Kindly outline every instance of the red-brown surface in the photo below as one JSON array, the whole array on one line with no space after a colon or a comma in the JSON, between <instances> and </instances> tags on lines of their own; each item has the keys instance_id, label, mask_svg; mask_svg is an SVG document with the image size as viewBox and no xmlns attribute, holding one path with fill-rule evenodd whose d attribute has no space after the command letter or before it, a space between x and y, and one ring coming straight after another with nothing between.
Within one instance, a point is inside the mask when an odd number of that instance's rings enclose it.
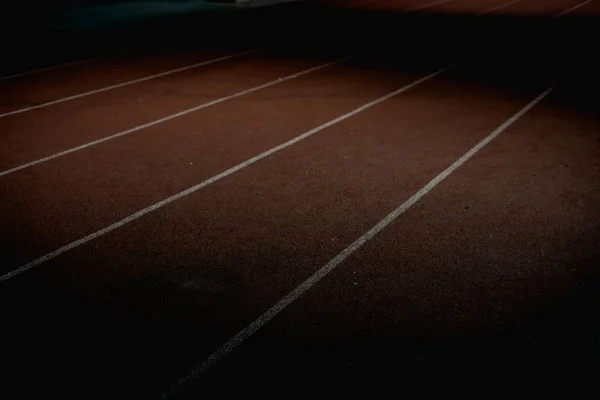
<instances>
[{"instance_id":1,"label":"red-brown surface","mask_svg":"<svg viewBox=\"0 0 600 400\"><path fill-rule=\"evenodd\" d=\"M86 398L158 398L229 340L273 306L549 87L554 90L407 210L294 301L206 371L176 394L185 399L234 392L271 393L270 387L286 382L285 391L315 384L371 385L382 380L479 372L498 374L517 371L588 372L598 369L600 233L600 122L596 99L597 79L589 47L596 20L578 17L599 14L597 0L551 23L551 17L578 4L570 0L525 0L503 9L540 14L542 20L496 20L490 25L472 15L503 2L455 1L435 6L441 13L466 12L469 17L407 16L345 14L298 4L250 15L265 31L244 41L258 52L0 119L0 167L3 171L349 55L356 56L301 76L0 177L0 235L3 366L21 394ZM224 39L222 48L189 45L169 52L151 48L0 82L4 112L57 99L239 51ZM454 67L372 107L367 108L181 198L102 234L102 229L453 63ZM269 36L290 17L315 16L314 24L292 24L274 40ZM409 8L428 2L395 2ZM482 49L479 40L495 44ZM72 249L51 253L71 243ZM421 35L406 36L418 28Z\"/></svg>"}]
</instances>

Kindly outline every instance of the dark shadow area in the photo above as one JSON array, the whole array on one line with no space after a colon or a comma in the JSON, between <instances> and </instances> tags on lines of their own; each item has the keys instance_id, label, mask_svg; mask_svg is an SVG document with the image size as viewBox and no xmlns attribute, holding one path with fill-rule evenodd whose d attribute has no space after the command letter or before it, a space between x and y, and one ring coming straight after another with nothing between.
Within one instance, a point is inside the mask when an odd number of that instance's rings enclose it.
<instances>
[{"instance_id":1,"label":"dark shadow area","mask_svg":"<svg viewBox=\"0 0 600 400\"><path fill-rule=\"evenodd\" d=\"M287 53L299 57L338 54L365 54L386 64L401 60L403 65L426 63L434 58L454 63L465 63L484 60L496 63L499 69L531 69L567 86L597 87L598 60L595 54L598 17L566 17L552 22L548 17L488 16L477 17L458 13L435 14L423 12L404 15L398 13L333 7L326 2L299 2L261 8L242 8L228 7L144 18L121 19L119 23L92 24L64 22L65 11L75 2L47 2L44 6L32 5L26 12L23 5L3 13L2 35L10 39L5 49L0 74L5 75L130 49L200 52L217 49L259 48ZM108 3L92 0L88 3Z\"/></svg>"}]
</instances>

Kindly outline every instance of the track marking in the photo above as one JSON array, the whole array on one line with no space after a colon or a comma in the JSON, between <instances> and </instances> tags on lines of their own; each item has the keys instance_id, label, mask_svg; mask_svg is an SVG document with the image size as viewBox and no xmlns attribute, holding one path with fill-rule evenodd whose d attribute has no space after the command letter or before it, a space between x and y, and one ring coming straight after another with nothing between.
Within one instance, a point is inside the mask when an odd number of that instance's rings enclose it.
<instances>
[{"instance_id":1,"label":"track marking","mask_svg":"<svg viewBox=\"0 0 600 400\"><path fill-rule=\"evenodd\" d=\"M517 3L523 0L514 0L507 3L505 3L498 5L486 10L480 12L475 14L475 16L479 16L484 15L488 13L490 13Z\"/></svg>"},{"instance_id":2,"label":"track marking","mask_svg":"<svg viewBox=\"0 0 600 400\"><path fill-rule=\"evenodd\" d=\"M111 140L154 126L205 108L236 98L298 77L318 70L353 58L353 56L349 56L295 73L239 92L204 103L199 105L167 116L105 137L62 151L17 166L0 172L0 177L16 172L20 170L52 160L96 145Z\"/></svg>"},{"instance_id":3,"label":"track marking","mask_svg":"<svg viewBox=\"0 0 600 400\"><path fill-rule=\"evenodd\" d=\"M253 49L213 59L193 64L159 73L109 86L78 94L36 105L1 114L0 113L0 118L22 113L33 110L77 99L96 94L115 89L135 84L162 77L211 64L246 55L258 51L257 49Z\"/></svg>"},{"instance_id":4,"label":"track marking","mask_svg":"<svg viewBox=\"0 0 600 400\"><path fill-rule=\"evenodd\" d=\"M550 87L497 128L418 191L412 196L342 251L321 268L275 304L263 314L234 336L202 362L192 369L189 374L174 384L167 392L163 393L162 398L168 398L175 394L191 383L226 356L289 305L301 296L371 239L389 225L468 160L548 95L554 88Z\"/></svg>"},{"instance_id":5,"label":"track marking","mask_svg":"<svg viewBox=\"0 0 600 400\"><path fill-rule=\"evenodd\" d=\"M575 10L588 4L592 2L594 0L588 0L581 3L566 10L553 17L552 19L556 19L561 17Z\"/></svg>"},{"instance_id":6,"label":"track marking","mask_svg":"<svg viewBox=\"0 0 600 400\"><path fill-rule=\"evenodd\" d=\"M0 80L6 80L34 74L52 70L63 68L80 64L89 62L93 60L93 58L89 58L87 59L83 59L61 64L43 68L37 69L11 75L5 76L0 78Z\"/></svg>"},{"instance_id":7,"label":"track marking","mask_svg":"<svg viewBox=\"0 0 600 400\"><path fill-rule=\"evenodd\" d=\"M1 276L0 282L6 281L64 253L136 220L143 216L168 204L176 201L228 176L265 158L297 143L325 129L349 118L376 105L408 90L417 85L435 77L453 67L453 65L441 69L402 87L379 98L363 105L345 114L306 132L292 139L250 158L245 161L198 184L151 205L93 233L74 241Z\"/></svg>"},{"instance_id":8,"label":"track marking","mask_svg":"<svg viewBox=\"0 0 600 400\"><path fill-rule=\"evenodd\" d=\"M94 57L82 59L66 63L42 68L19 73L14 74L8 76L0 77L0 81L5 80L11 79L34 74L67 67L90 62L98 60L112 57L122 55L133 53L140 51L139 49L134 49L120 52L112 53L105 55Z\"/></svg>"},{"instance_id":9,"label":"track marking","mask_svg":"<svg viewBox=\"0 0 600 400\"><path fill-rule=\"evenodd\" d=\"M436 0L436 1L419 6L413 7L399 13L401 14L410 13L410 12L419 10L423 9L440 4L446 3L448 2L457 1L455 0ZM367 5L374 3L378 3L383 0L364 0L366 1L361 1L354 3L349 4L350 7L359 7Z\"/></svg>"},{"instance_id":10,"label":"track marking","mask_svg":"<svg viewBox=\"0 0 600 400\"><path fill-rule=\"evenodd\" d=\"M449 3L447 2L457 1L455 0L439 0L433 2L411 8L408 9L403 12L403 14L409 13L420 10L424 9L440 4Z\"/></svg>"}]
</instances>

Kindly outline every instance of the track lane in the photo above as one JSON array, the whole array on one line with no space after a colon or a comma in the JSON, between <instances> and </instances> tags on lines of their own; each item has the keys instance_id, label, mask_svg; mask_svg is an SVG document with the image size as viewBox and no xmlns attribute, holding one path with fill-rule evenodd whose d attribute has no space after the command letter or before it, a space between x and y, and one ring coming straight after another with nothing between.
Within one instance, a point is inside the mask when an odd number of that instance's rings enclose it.
<instances>
[{"instance_id":1,"label":"track lane","mask_svg":"<svg viewBox=\"0 0 600 400\"><path fill-rule=\"evenodd\" d=\"M33 69L13 73L9 75L4 75L0 77L0 81L16 79L27 79L26 76L48 72L59 69L73 67L77 65L82 64L101 61L106 58L110 58L120 56L126 56L130 53L134 53L140 50L137 49L123 51L107 54L102 56L98 56L78 59L58 64L50 65Z\"/></svg>"},{"instance_id":2,"label":"track lane","mask_svg":"<svg viewBox=\"0 0 600 400\"><path fill-rule=\"evenodd\" d=\"M44 254L123 218L130 214L211 177L251 157L392 91L436 70L438 66L398 74L391 68L381 72L378 67L358 64L329 67L298 78L148 129L143 134L124 137L4 177L1 181L3 202L0 209L5 263L3 267L4 272ZM59 191L51 190L58 185Z\"/></svg>"},{"instance_id":3,"label":"track lane","mask_svg":"<svg viewBox=\"0 0 600 400\"><path fill-rule=\"evenodd\" d=\"M509 14L516 14L522 17L530 17L528 16L537 17L550 18L561 13L574 6L582 3L585 0L550 0L542 2L531 0L527 0L514 4L516 5L510 7Z\"/></svg>"},{"instance_id":4,"label":"track lane","mask_svg":"<svg viewBox=\"0 0 600 400\"><path fill-rule=\"evenodd\" d=\"M5 336L14 335L19 339L11 344L22 343L30 339L26 354L20 353L12 367L15 371L31 371L31 366L22 364L28 355L39 363L31 376L39 376L38 385L48 379L47 392L75 393L79 384L91 383L84 390L96 392L87 397L101 396L112 387L123 389L119 394L152 391L147 385L162 386L170 377L180 378L187 366L196 363L202 352L210 352L211 343L195 346L199 336L204 335L216 346L247 322L248 314L262 312L272 299L261 299L259 304L253 304L257 291L250 286L245 286L242 279L228 268L221 268L229 260L234 264L240 262L236 258L237 253L214 259L209 274L185 281L205 259L203 255L220 251L211 249L212 242L204 242L208 248L202 255L192 255L200 242L190 239L184 241L185 254L168 254L157 250L151 246L132 243L135 237L142 236L147 244L154 239L152 234L135 228L114 242L107 242L113 252L124 247L132 249L116 261L112 256L101 255L102 248L89 245L87 253L67 257L45 272L40 271L20 284L11 281L11 291L3 293L3 304L17 305L26 314L18 315L9 310L6 322L15 321L22 324L10 326ZM211 307L202 302L187 301L181 297L181 288L199 291L211 288L222 295L220 299L232 309L236 309L236 299L227 295L227 291L241 293L238 305L244 313L230 313L221 326L217 326L220 316L215 299L213 314L215 325L209 326L185 317ZM193 224L193 213L185 217L186 207L182 206L180 219L171 225L165 224L171 231L163 234L157 242L165 245L181 243L177 230ZM173 287L157 281L149 270L168 269L174 266L180 270L187 269L189 274L183 273L171 282ZM294 227L277 225L278 221L271 221L264 230L281 232L281 237L274 248L285 248L285 233ZM53 363L52 355L62 360L82 362L70 366L73 376L61 375ZM231 196L218 197L226 207L230 199L247 193L250 199L254 193L251 189L261 177L240 186L248 188ZM276 289L268 276L257 280L262 288L270 288L267 296L276 297ZM242 209L229 220L236 231L246 222ZM107 360L117 367L108 371L101 370L96 363L87 371L83 368L91 364L97 361ZM264 245L259 238L246 244L246 250ZM269 206L252 199L253 207L267 210ZM190 357L184 360L168 352L178 350ZM206 227L211 228L210 213L202 216L207 222ZM292 272L291 280L301 277L305 272ZM223 243L219 246L224 253L232 247ZM37 299L21 299L32 293L39 295ZM165 343L176 344L168 349L159 349ZM313 256L307 246L306 259L310 261ZM80 280L86 268L93 271ZM238 245L235 235L228 243ZM285 204L277 213L285 215ZM266 221L274 216L265 211ZM261 226L263 221L255 220L254 225ZM91 253L96 261L87 261ZM49 374L40 373L46 366ZM301 197L293 204L302 204ZM313 213L319 216L324 208ZM9 350L21 350L14 345ZM67 271L62 268L71 262ZM132 266L135 271L124 271ZM64 350L82 350L77 353ZM48 360L39 358L48 354ZM162 299L173 301L163 304ZM156 382L149 382L156 375ZM312 243L320 243L316 237ZM288 186L289 181L280 180ZM282 257L289 255L280 251ZM202 294L209 297L212 292ZM190 354L197 351L193 359ZM122 276L114 282L115 276Z\"/></svg>"},{"instance_id":5,"label":"track lane","mask_svg":"<svg viewBox=\"0 0 600 400\"><path fill-rule=\"evenodd\" d=\"M4 145L0 151L0 167L4 170L107 136L154 121L196 106L257 86L334 59L335 54L329 59L290 57L286 55L270 53L255 53L192 70L126 87L31 112L0 119Z\"/></svg>"},{"instance_id":6,"label":"track lane","mask_svg":"<svg viewBox=\"0 0 600 400\"><path fill-rule=\"evenodd\" d=\"M9 315L16 332L35 332L51 318L55 325L43 340L80 343L102 336L96 351L83 357L74 354L72 361L76 365L105 360L116 367L100 373L109 381L104 388L120 386L126 395L139 390L157 390L183 375L187 366L194 364L201 355L211 351L306 277L316 266L324 263L427 180L528 101L527 95L538 90L543 82L522 78L517 91L478 82L468 84L469 70L463 70L454 75L428 83L317 135L136 222L63 255L26 274L4 283L3 300L19 298L20 313ZM73 315L85 315L73 332L69 332ZM76 378L96 388L96 375ZM37 299L20 296L23 287L37 295Z\"/></svg>"},{"instance_id":7,"label":"track lane","mask_svg":"<svg viewBox=\"0 0 600 400\"><path fill-rule=\"evenodd\" d=\"M600 252L595 243L600 234L600 185L600 150L592 144L598 141L598 118L566 107L560 89L511 127L372 240L223 361L184 399L206 392L231 379L244 385L266 376L283 384L297 384L299 375L305 381L333 386L354 378L368 385L401 376L424 379L482 373L505 377L524 373L579 374L586 383L595 365L590 352L600 330L600 321L595 314L600 284Z\"/></svg>"},{"instance_id":8,"label":"track lane","mask_svg":"<svg viewBox=\"0 0 600 400\"><path fill-rule=\"evenodd\" d=\"M411 1L375 0L369 0L354 3L350 6L370 11L381 12L391 12L404 13L408 11L423 13L442 13L465 14L473 14L508 2L511 0L485 0L481 1L471 0L451 0L447 2L443 1L423 1L419 2Z\"/></svg>"},{"instance_id":9,"label":"track lane","mask_svg":"<svg viewBox=\"0 0 600 400\"><path fill-rule=\"evenodd\" d=\"M46 101L35 101L19 99L17 98L16 103L29 103L28 105L18 104L14 106L14 110L1 113L0 118L4 118L56 105L105 92L128 86L137 84L194 69L222 61L239 57L257 51L254 49L234 53L224 54L195 62L177 66L176 68L164 69L154 73L138 76L133 79L121 80L109 85L101 86L96 87L88 91L82 91L62 97L56 97L56 93ZM27 94L27 89L20 85L17 97L21 95L24 89ZM15 99L10 97L7 101L14 103ZM65 87L64 83L58 87ZM55 87L50 89L54 91Z\"/></svg>"},{"instance_id":10,"label":"track lane","mask_svg":"<svg viewBox=\"0 0 600 400\"><path fill-rule=\"evenodd\" d=\"M86 60L85 64L77 64L63 68L43 72L33 75L26 75L0 81L0 90L3 94L0 106L0 114L7 114L31 107L38 106L114 86L124 84L151 76L219 58L242 51L244 49L224 49L220 51L187 52L170 53L157 51L138 51L122 54L116 54L106 58Z\"/></svg>"}]
</instances>

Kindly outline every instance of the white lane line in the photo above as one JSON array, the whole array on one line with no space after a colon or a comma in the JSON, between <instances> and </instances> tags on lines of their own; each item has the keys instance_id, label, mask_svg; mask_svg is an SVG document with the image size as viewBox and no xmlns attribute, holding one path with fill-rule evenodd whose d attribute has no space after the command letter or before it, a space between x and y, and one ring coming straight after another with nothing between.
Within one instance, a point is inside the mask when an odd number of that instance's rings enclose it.
<instances>
[{"instance_id":1,"label":"white lane line","mask_svg":"<svg viewBox=\"0 0 600 400\"><path fill-rule=\"evenodd\" d=\"M88 59L83 59L61 64L43 68L32 70L11 75L1 77L0 80L6 80L20 77L52 70L63 68L93 61L92 57Z\"/></svg>"},{"instance_id":2,"label":"white lane line","mask_svg":"<svg viewBox=\"0 0 600 400\"><path fill-rule=\"evenodd\" d=\"M33 110L73 100L111 90L166 76L218 62L246 55L258 51L257 49L253 49L217 58L189 65L140 78L134 80L128 81L94 90L70 96L44 103L36 105L1 114L0 113L0 118L22 113Z\"/></svg>"},{"instance_id":3,"label":"white lane line","mask_svg":"<svg viewBox=\"0 0 600 400\"><path fill-rule=\"evenodd\" d=\"M440 4L451 2L457 0L438 0L422 5L407 9L399 13L402 14L409 13L415 11L423 9L434 6ZM364 0L366 1L361 1L354 3L349 4L349 6L354 7L358 7L368 5L374 3L379 3L383 0Z\"/></svg>"},{"instance_id":4,"label":"white lane line","mask_svg":"<svg viewBox=\"0 0 600 400\"><path fill-rule=\"evenodd\" d=\"M418 191L412 196L351 244L279 301L245 328L239 332L213 353L190 371L188 375L176 382L162 397L167 398L175 394L191 383L226 356L289 305L296 300L371 239L395 220L479 151L547 96L554 88L550 87L497 128Z\"/></svg>"},{"instance_id":5,"label":"white lane line","mask_svg":"<svg viewBox=\"0 0 600 400\"><path fill-rule=\"evenodd\" d=\"M346 57L298 72L239 92L223 97L217 99L167 116L105 137L62 151L17 166L0 172L0 177L13 173L20 170L46 162L114 139L175 119L191 113L250 93L287 81L332 65L338 63L351 59L354 56Z\"/></svg>"},{"instance_id":6,"label":"white lane line","mask_svg":"<svg viewBox=\"0 0 600 400\"><path fill-rule=\"evenodd\" d=\"M116 56L128 54L140 51L139 49L134 49L120 52L112 53L105 55L83 59L70 62L42 68L23 72L14 74L8 76L0 77L0 81L5 80L11 79L34 74L44 72L76 65Z\"/></svg>"},{"instance_id":7,"label":"white lane line","mask_svg":"<svg viewBox=\"0 0 600 400\"><path fill-rule=\"evenodd\" d=\"M410 8L404 11L403 14L409 13L420 10L424 9L437 5L446 3L451 2L457 0L439 0L429 3L427 3L423 5Z\"/></svg>"},{"instance_id":8,"label":"white lane line","mask_svg":"<svg viewBox=\"0 0 600 400\"><path fill-rule=\"evenodd\" d=\"M507 3L504 3L485 10L475 14L475 16L479 16L496 11L509 6L517 3L523 0L514 0Z\"/></svg>"},{"instance_id":9,"label":"white lane line","mask_svg":"<svg viewBox=\"0 0 600 400\"><path fill-rule=\"evenodd\" d=\"M457 0L438 0L433 2L407 9L400 14L405 14L424 9L437 5L455 1ZM477 16L482 15L486 13L492 12L499 9L510 6L510 5L521 1L523 0L513 0L513 1L495 6L489 9L483 11L474 15ZM360 6L372 3L376 3L382 0L368 0L359 3L351 4L354 5Z\"/></svg>"},{"instance_id":10,"label":"white lane line","mask_svg":"<svg viewBox=\"0 0 600 400\"><path fill-rule=\"evenodd\" d=\"M556 19L561 17L571 12L592 2L594 0L588 0L581 3L566 10L553 17L552 19Z\"/></svg>"},{"instance_id":11,"label":"white lane line","mask_svg":"<svg viewBox=\"0 0 600 400\"><path fill-rule=\"evenodd\" d=\"M432 78L440 74L454 66L449 66L432 73L409 84L388 94L357 108L352 111L308 131L290 140L261 153L233 167L198 184L145 208L93 233L81 238L5 274L0 277L0 282L6 281L62 254L92 240L104 235L170 203L174 202L226 177L267 157L295 144L325 129L349 118L376 105L408 90L415 86Z\"/></svg>"}]
</instances>

